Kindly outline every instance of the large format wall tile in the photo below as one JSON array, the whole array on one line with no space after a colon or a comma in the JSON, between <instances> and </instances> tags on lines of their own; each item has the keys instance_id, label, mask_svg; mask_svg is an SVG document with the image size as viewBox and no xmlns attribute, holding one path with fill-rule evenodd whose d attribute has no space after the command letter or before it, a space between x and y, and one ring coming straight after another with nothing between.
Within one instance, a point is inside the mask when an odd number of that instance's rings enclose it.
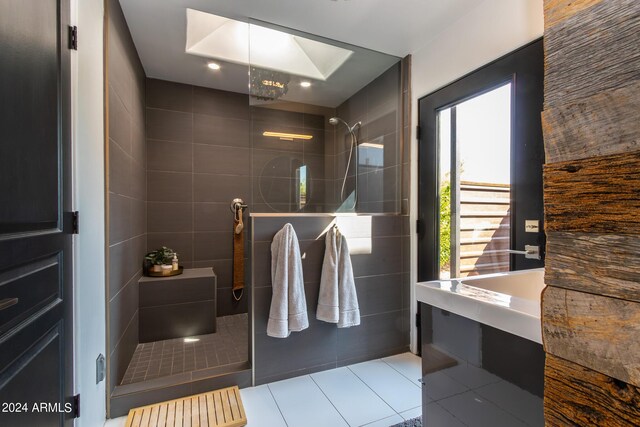
<instances>
[{"instance_id":1,"label":"large format wall tile","mask_svg":"<svg viewBox=\"0 0 640 427\"><path fill-rule=\"evenodd\" d=\"M249 135L250 121L242 119L232 119L200 114L193 114L194 138L194 143L238 147L250 148L251 143Z\"/></svg>"},{"instance_id":2,"label":"large format wall tile","mask_svg":"<svg viewBox=\"0 0 640 427\"><path fill-rule=\"evenodd\" d=\"M144 73L118 1L110 0L108 7L108 46L106 62L108 69L108 146L108 192L107 207L109 220L108 225L108 309L109 316L107 344L109 356L108 394L112 391L122 378L138 342L138 304L136 279L141 273L142 258L146 249L146 163Z\"/></svg>"},{"instance_id":3,"label":"large format wall tile","mask_svg":"<svg viewBox=\"0 0 640 427\"><path fill-rule=\"evenodd\" d=\"M249 120L249 100L247 95L199 87L193 87L193 112L201 114L234 119L240 119Z\"/></svg>"},{"instance_id":4,"label":"large format wall tile","mask_svg":"<svg viewBox=\"0 0 640 427\"><path fill-rule=\"evenodd\" d=\"M351 362L361 361L405 351L409 343L408 323L409 311L403 310L402 295L403 290L402 281L401 243L402 223L400 216L365 216L342 219L345 232L354 236L371 235L372 253L352 254L358 299L361 312L361 325L340 330L333 324L317 321L315 317L325 246L324 233L336 218L330 215L313 217L256 217L252 219L253 240L252 244L254 269L252 275L255 334L256 376L259 382L288 378L302 373L315 372ZM271 242L275 233L288 222L292 224L298 236L303 269L306 299L310 326L307 330L292 333L287 339L278 339L265 336L272 296L271 277ZM326 355L321 358L314 357L296 358L292 364L281 363L273 358L288 353L297 353Z\"/></svg>"},{"instance_id":5,"label":"large format wall tile","mask_svg":"<svg viewBox=\"0 0 640 427\"><path fill-rule=\"evenodd\" d=\"M250 150L246 148L227 147L196 144L194 147L194 172L199 173L228 174L226 175L250 175L251 166L250 161Z\"/></svg>"},{"instance_id":6,"label":"large format wall tile","mask_svg":"<svg viewBox=\"0 0 640 427\"><path fill-rule=\"evenodd\" d=\"M147 202L147 226L148 232L192 232L193 228L193 207L192 203L180 202Z\"/></svg>"},{"instance_id":7,"label":"large format wall tile","mask_svg":"<svg viewBox=\"0 0 640 427\"><path fill-rule=\"evenodd\" d=\"M191 142L193 137L193 123L192 114L180 112L150 108L147 108L146 114L147 128L146 126L147 138L170 141L185 142Z\"/></svg>"},{"instance_id":8,"label":"large format wall tile","mask_svg":"<svg viewBox=\"0 0 640 427\"><path fill-rule=\"evenodd\" d=\"M169 141L154 140L150 139L147 142L147 171L154 171L189 172L193 171L193 148L192 144Z\"/></svg>"},{"instance_id":9,"label":"large format wall tile","mask_svg":"<svg viewBox=\"0 0 640 427\"><path fill-rule=\"evenodd\" d=\"M146 78L146 106L153 108L176 111L189 112L193 112L193 87L190 85L155 79Z\"/></svg>"}]
</instances>

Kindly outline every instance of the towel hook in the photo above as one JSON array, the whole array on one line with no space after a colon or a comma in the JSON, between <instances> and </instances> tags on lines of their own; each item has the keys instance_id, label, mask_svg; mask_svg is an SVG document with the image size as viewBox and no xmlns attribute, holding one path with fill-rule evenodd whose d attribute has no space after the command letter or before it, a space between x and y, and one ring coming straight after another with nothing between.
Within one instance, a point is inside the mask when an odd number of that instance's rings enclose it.
<instances>
[{"instance_id":1,"label":"towel hook","mask_svg":"<svg viewBox=\"0 0 640 427\"><path fill-rule=\"evenodd\" d=\"M243 210L247 208L248 207L241 198L236 198L231 201L230 208L231 212L235 214L241 209Z\"/></svg>"}]
</instances>

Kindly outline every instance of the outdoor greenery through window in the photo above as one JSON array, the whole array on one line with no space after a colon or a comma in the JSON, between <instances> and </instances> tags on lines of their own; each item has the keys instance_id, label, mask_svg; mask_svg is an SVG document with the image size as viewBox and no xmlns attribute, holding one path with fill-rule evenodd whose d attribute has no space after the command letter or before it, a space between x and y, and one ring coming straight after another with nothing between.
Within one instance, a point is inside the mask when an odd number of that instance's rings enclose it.
<instances>
[{"instance_id":1,"label":"outdoor greenery through window","mask_svg":"<svg viewBox=\"0 0 640 427\"><path fill-rule=\"evenodd\" d=\"M438 140L440 156L440 186L439 190L440 210L439 232L440 248L440 279L462 277L509 270L510 227L511 145L511 82L439 111L438 118Z\"/></svg>"}]
</instances>

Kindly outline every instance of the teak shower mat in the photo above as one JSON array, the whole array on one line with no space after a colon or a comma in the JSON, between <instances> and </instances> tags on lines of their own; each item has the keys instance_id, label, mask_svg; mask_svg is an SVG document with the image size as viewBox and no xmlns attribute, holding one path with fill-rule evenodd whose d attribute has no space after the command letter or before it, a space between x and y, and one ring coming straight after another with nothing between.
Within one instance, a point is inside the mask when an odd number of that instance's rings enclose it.
<instances>
[{"instance_id":1,"label":"teak shower mat","mask_svg":"<svg viewBox=\"0 0 640 427\"><path fill-rule=\"evenodd\" d=\"M247 422L238 387L231 387L142 407L131 409L128 415L125 425L127 427L138 427L142 426L157 427L238 427L245 426Z\"/></svg>"}]
</instances>

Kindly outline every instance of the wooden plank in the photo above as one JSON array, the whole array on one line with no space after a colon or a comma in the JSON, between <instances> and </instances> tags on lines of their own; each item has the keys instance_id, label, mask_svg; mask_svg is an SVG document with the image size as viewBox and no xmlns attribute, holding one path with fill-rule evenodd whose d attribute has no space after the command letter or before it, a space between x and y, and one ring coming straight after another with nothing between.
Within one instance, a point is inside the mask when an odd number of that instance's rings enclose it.
<instances>
[{"instance_id":1,"label":"wooden plank","mask_svg":"<svg viewBox=\"0 0 640 427\"><path fill-rule=\"evenodd\" d=\"M149 427L157 427L158 425L158 420L160 409L160 405L156 405L151 408L151 412L149 422Z\"/></svg>"},{"instance_id":2,"label":"wooden plank","mask_svg":"<svg viewBox=\"0 0 640 427\"><path fill-rule=\"evenodd\" d=\"M627 152L640 150L640 80L622 89L613 89L601 92L582 100L546 109L542 114L542 124L546 157L546 163L552 163Z\"/></svg>"},{"instance_id":3,"label":"wooden plank","mask_svg":"<svg viewBox=\"0 0 640 427\"><path fill-rule=\"evenodd\" d=\"M546 164L544 168L545 231L567 231L601 233L640 234L640 156L640 152L598 157L584 160Z\"/></svg>"},{"instance_id":4,"label":"wooden plank","mask_svg":"<svg viewBox=\"0 0 640 427\"><path fill-rule=\"evenodd\" d=\"M199 422L201 427L208 427L208 423L206 395L202 394L197 397L199 404L199 410L200 418Z\"/></svg>"},{"instance_id":5,"label":"wooden plank","mask_svg":"<svg viewBox=\"0 0 640 427\"><path fill-rule=\"evenodd\" d=\"M545 369L545 382L544 401L546 426L608 426L612 427L637 426L640 419L640 389L566 360L547 354Z\"/></svg>"},{"instance_id":6,"label":"wooden plank","mask_svg":"<svg viewBox=\"0 0 640 427\"><path fill-rule=\"evenodd\" d=\"M167 419L166 426L169 427L175 427L176 421L175 423L176 405L176 401L172 401L167 403Z\"/></svg>"},{"instance_id":7,"label":"wooden plank","mask_svg":"<svg viewBox=\"0 0 640 427\"><path fill-rule=\"evenodd\" d=\"M194 427L200 427L200 414L199 407L200 409L198 396L194 396L190 398L191 402L191 426Z\"/></svg>"},{"instance_id":8,"label":"wooden plank","mask_svg":"<svg viewBox=\"0 0 640 427\"><path fill-rule=\"evenodd\" d=\"M151 412L151 408L147 407L142 410L142 413L143 411L142 418L140 423L140 427L149 427L150 418Z\"/></svg>"},{"instance_id":9,"label":"wooden plank","mask_svg":"<svg viewBox=\"0 0 640 427\"><path fill-rule=\"evenodd\" d=\"M241 418L236 396L233 390L229 390L228 394L231 410L231 416L233 421L235 421Z\"/></svg>"},{"instance_id":10,"label":"wooden plank","mask_svg":"<svg viewBox=\"0 0 640 427\"><path fill-rule=\"evenodd\" d=\"M175 427L183 427L184 423L184 416L183 412L184 408L184 401L182 400L176 400L175 421Z\"/></svg>"},{"instance_id":11,"label":"wooden plank","mask_svg":"<svg viewBox=\"0 0 640 427\"><path fill-rule=\"evenodd\" d=\"M542 310L542 328L544 348L548 353L561 357L635 386L640 386L640 309L639 303L548 286L543 293Z\"/></svg>"},{"instance_id":12,"label":"wooden plank","mask_svg":"<svg viewBox=\"0 0 640 427\"><path fill-rule=\"evenodd\" d=\"M187 399L183 399L183 427L192 427L191 424L191 401L188 397Z\"/></svg>"},{"instance_id":13,"label":"wooden plank","mask_svg":"<svg viewBox=\"0 0 640 427\"><path fill-rule=\"evenodd\" d=\"M640 31L640 3L636 0L606 0L584 9L545 29L545 109L560 105L565 105L579 99L585 98L605 90L623 87L640 79L640 44L638 38Z\"/></svg>"},{"instance_id":14,"label":"wooden plank","mask_svg":"<svg viewBox=\"0 0 640 427\"><path fill-rule=\"evenodd\" d=\"M228 390L225 390L220 393L221 397L224 414L225 423L232 421L232 415L229 403Z\"/></svg>"},{"instance_id":15,"label":"wooden plank","mask_svg":"<svg viewBox=\"0 0 640 427\"><path fill-rule=\"evenodd\" d=\"M126 420L125 423L125 427L133 427L134 413L135 412L134 410L130 410Z\"/></svg>"},{"instance_id":16,"label":"wooden plank","mask_svg":"<svg viewBox=\"0 0 640 427\"><path fill-rule=\"evenodd\" d=\"M246 415L240 394L239 388L234 386L233 390L235 397L240 413L240 418L239 418L237 426L242 426L246 424Z\"/></svg>"},{"instance_id":17,"label":"wooden plank","mask_svg":"<svg viewBox=\"0 0 640 427\"><path fill-rule=\"evenodd\" d=\"M133 411L132 422L132 426L135 427L139 427L140 425L143 414L143 410Z\"/></svg>"},{"instance_id":18,"label":"wooden plank","mask_svg":"<svg viewBox=\"0 0 640 427\"><path fill-rule=\"evenodd\" d=\"M167 422L168 414L169 404L164 404L160 406L160 409L158 417L158 421L157 426L160 427L165 427L167 426Z\"/></svg>"},{"instance_id":19,"label":"wooden plank","mask_svg":"<svg viewBox=\"0 0 640 427\"><path fill-rule=\"evenodd\" d=\"M224 423L224 414L222 402L220 393L215 393L214 396L214 400L216 417L216 421L217 425L223 425Z\"/></svg>"},{"instance_id":20,"label":"wooden plank","mask_svg":"<svg viewBox=\"0 0 640 427\"><path fill-rule=\"evenodd\" d=\"M545 284L558 287L640 302L640 236L586 233L549 232L547 236L545 275Z\"/></svg>"},{"instance_id":21,"label":"wooden plank","mask_svg":"<svg viewBox=\"0 0 640 427\"><path fill-rule=\"evenodd\" d=\"M207 402L207 406L208 424L209 427L215 427L216 425L216 417L214 399L212 394L207 394L206 398Z\"/></svg>"},{"instance_id":22,"label":"wooden plank","mask_svg":"<svg viewBox=\"0 0 640 427\"><path fill-rule=\"evenodd\" d=\"M544 17L545 29L549 28L566 19L583 10L601 2L603 0L544 0Z\"/></svg>"}]
</instances>

